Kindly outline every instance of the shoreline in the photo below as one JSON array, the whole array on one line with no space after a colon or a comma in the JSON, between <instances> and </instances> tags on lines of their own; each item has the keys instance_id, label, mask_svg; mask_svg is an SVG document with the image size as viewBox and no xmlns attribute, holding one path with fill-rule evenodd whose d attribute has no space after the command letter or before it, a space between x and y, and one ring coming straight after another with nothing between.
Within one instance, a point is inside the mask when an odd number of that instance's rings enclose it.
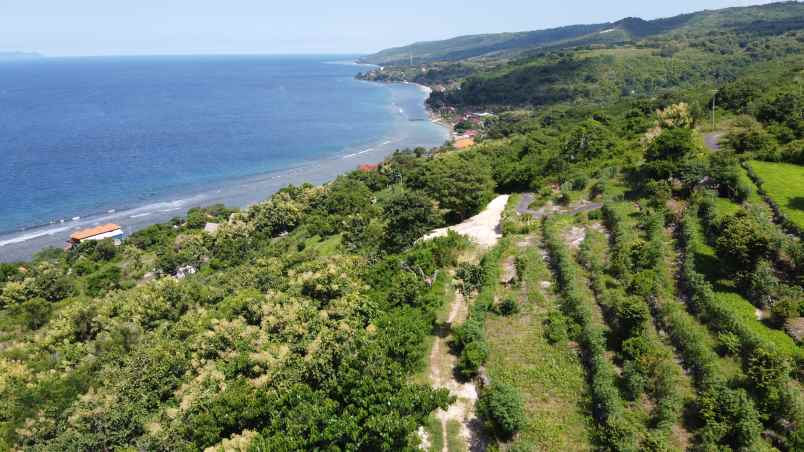
<instances>
[{"instance_id":1,"label":"shoreline","mask_svg":"<svg viewBox=\"0 0 804 452\"><path fill-rule=\"evenodd\" d=\"M438 121L426 105L426 96L422 105L428 117L428 127L436 126L441 131L427 130L421 127L422 120L409 118L393 99L393 91L389 108L397 108L398 122L391 136L381 137L371 142L352 146L318 159L300 162L294 166L258 174L221 180L202 188L170 193L143 204L81 215L0 234L0 262L12 262L28 260L36 253L50 247L61 248L71 232L103 223L112 222L119 223L127 235L152 225L166 222L177 216L183 216L189 209L222 203L228 207L244 208L264 200L280 189L290 184L312 183L316 185L324 184L347 172L355 170L360 164L379 163L396 150L421 146L430 148L442 145L451 133L449 127ZM429 87L415 84L423 92L427 94ZM440 141L435 141L436 134Z\"/></svg>"}]
</instances>

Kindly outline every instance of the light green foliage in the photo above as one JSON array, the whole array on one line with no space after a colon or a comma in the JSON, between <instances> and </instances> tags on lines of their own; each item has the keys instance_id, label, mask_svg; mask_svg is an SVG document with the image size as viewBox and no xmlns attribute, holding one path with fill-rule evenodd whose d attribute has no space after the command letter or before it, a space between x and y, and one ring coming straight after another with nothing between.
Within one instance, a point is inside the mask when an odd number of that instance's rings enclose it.
<instances>
[{"instance_id":1,"label":"light green foliage","mask_svg":"<svg viewBox=\"0 0 804 452\"><path fill-rule=\"evenodd\" d=\"M645 157L647 162L647 167L655 179L662 179L670 177L687 178L685 168L696 155L698 151L692 139L692 130L685 128L671 128L663 131L647 148Z\"/></svg>"},{"instance_id":2,"label":"light green foliage","mask_svg":"<svg viewBox=\"0 0 804 452\"><path fill-rule=\"evenodd\" d=\"M478 414L489 423L492 431L503 438L509 438L520 430L525 422L521 397L515 387L502 383L493 383L492 386L482 392L478 401L477 406Z\"/></svg>"},{"instance_id":3,"label":"light green foliage","mask_svg":"<svg viewBox=\"0 0 804 452\"><path fill-rule=\"evenodd\" d=\"M491 199L494 191L494 180L492 179L491 168L485 158L476 154L460 154L444 155L429 161L406 176L405 183L414 188L422 190L427 193L437 202L440 209L444 209L447 219L451 222L458 222L471 216L484 208Z\"/></svg>"},{"instance_id":4,"label":"light green foliage","mask_svg":"<svg viewBox=\"0 0 804 452\"><path fill-rule=\"evenodd\" d=\"M804 185L804 166L793 164L750 161L750 167L762 181L762 187L770 198L777 204L784 215L800 228L804 229L804 197L801 192Z\"/></svg>"},{"instance_id":5,"label":"light green foliage","mask_svg":"<svg viewBox=\"0 0 804 452\"><path fill-rule=\"evenodd\" d=\"M467 293L478 293L465 323L454 333L458 375L471 379L484 364L495 384L481 395L480 412L503 437L516 433L511 450L666 449L675 447L801 450L804 446L804 418L798 381L802 350L777 326L801 312L802 249L799 239L800 165L753 161L750 174L775 213L772 218L738 164L744 157L802 163L802 98L795 78L802 70L801 4L790 3L708 12L655 21L634 20L542 32L469 38L416 45L418 62L445 59L424 68L392 67L375 78L444 84L429 98L431 107L506 110L485 121L482 140L472 149L459 152L419 149L396 152L374 171L354 172L321 187L291 186L242 212L218 206L191 210L185 217L133 233L120 248L107 241L39 253L32 263L0 265L0 450L191 450L241 448L256 450L409 450L416 443L414 431L448 403L448 392L410 381L422 367L438 312L443 312L446 273L469 243L454 234L422 243L417 240L433 228L476 215L498 191L536 191L541 204L554 196L552 186L562 184L566 201L603 195L610 240L591 230L599 212L580 217L588 236L577 255L563 242L562 229L570 218L549 218L544 225L545 242L555 268L560 304L540 284L551 279L535 249L517 263L517 285L499 288L500 258L514 252L508 236L476 266L458 270ZM736 154L702 152L693 128L708 123L713 86L719 86L717 118L734 129L728 140ZM534 224L514 215L508 206L503 229L507 233L536 233ZM703 200L704 229L698 222L696 187L704 180L724 197ZM760 321L745 295L771 310L771 321ZM674 229L681 235L684 254L677 260L668 234ZM694 395L668 344L672 344L695 387ZM190 265L197 273L173 278L180 268ZM215 234L201 230L208 221L221 225ZM489 58L454 61L483 54Z\"/></svg>"},{"instance_id":6,"label":"light green foliage","mask_svg":"<svg viewBox=\"0 0 804 452\"><path fill-rule=\"evenodd\" d=\"M427 232L441 224L442 218L430 199L423 192L410 190L401 186L395 186L380 194L379 201L382 211L382 217L386 224L385 247L392 251L400 251L408 247Z\"/></svg>"}]
</instances>

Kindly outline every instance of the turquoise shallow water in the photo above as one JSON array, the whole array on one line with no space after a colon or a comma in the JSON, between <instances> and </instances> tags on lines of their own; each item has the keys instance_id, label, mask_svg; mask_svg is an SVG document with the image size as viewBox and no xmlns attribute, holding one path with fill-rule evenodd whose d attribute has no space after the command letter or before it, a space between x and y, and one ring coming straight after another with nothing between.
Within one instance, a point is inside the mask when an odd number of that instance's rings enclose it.
<instances>
[{"instance_id":1,"label":"turquoise shallow water","mask_svg":"<svg viewBox=\"0 0 804 452\"><path fill-rule=\"evenodd\" d=\"M354 75L365 68L348 63L345 57L149 57L48 59L0 64L0 226L0 260L23 258L44 245L58 245L72 230L111 220L131 230L170 218L193 206L220 202L237 207L256 202L290 182L323 182L363 162L379 160L396 148L440 145L447 137L447 131L429 121L423 104L427 94L416 85L381 85L354 80Z\"/></svg>"}]
</instances>

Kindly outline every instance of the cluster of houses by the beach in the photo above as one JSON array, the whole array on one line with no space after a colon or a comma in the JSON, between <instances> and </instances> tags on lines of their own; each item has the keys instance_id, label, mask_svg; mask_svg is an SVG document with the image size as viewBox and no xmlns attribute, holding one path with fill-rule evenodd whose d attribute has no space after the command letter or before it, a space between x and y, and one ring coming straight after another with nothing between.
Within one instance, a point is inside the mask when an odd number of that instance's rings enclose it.
<instances>
[{"instance_id":1,"label":"cluster of houses by the beach","mask_svg":"<svg viewBox=\"0 0 804 452\"><path fill-rule=\"evenodd\" d=\"M456 124L468 124L472 126L472 128L459 133L453 133L453 146L457 149L465 149L473 146L480 134L480 130L483 128L485 120L495 115L488 112L471 112L469 113L464 113L458 117Z\"/></svg>"}]
</instances>

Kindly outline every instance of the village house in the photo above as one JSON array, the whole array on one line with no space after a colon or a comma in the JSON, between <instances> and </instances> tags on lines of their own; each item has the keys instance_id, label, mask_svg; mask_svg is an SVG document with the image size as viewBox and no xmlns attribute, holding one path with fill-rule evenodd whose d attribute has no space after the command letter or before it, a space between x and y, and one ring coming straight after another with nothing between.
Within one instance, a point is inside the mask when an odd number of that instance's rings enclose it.
<instances>
[{"instance_id":1,"label":"village house","mask_svg":"<svg viewBox=\"0 0 804 452\"><path fill-rule=\"evenodd\" d=\"M121 244L124 235L120 226L116 224L110 223L91 228L80 230L71 234L66 247L68 249L78 244L92 240L97 241L109 238L113 240L116 245Z\"/></svg>"}]
</instances>

